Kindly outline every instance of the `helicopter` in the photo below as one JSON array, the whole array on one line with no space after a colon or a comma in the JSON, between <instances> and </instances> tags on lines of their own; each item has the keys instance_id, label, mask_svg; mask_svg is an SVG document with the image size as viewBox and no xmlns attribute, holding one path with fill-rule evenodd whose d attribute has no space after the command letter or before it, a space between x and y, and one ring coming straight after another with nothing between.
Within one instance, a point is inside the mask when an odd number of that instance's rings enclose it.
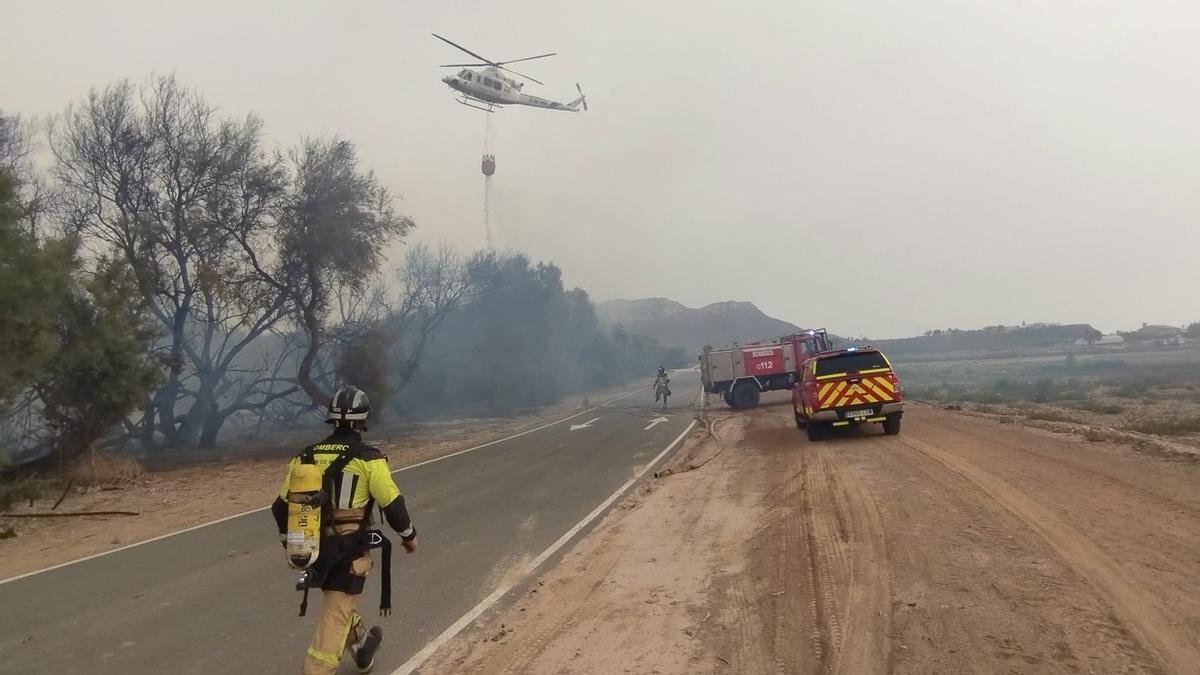
<instances>
[{"instance_id":1,"label":"helicopter","mask_svg":"<svg viewBox=\"0 0 1200 675\"><path fill-rule=\"evenodd\" d=\"M437 34L432 35L477 59L481 63L453 64L442 65L443 68L463 68L456 74L443 77L442 81L450 87L460 93L462 97L456 100L461 104L490 113L506 105L519 105L576 112L587 109L587 102L580 85L575 84L580 96L566 104L522 93L523 83L505 75L503 70L538 84L544 83L508 68L507 64L549 57L557 54L550 53L506 61L491 61ZM481 71L471 69L486 66Z\"/></svg>"}]
</instances>

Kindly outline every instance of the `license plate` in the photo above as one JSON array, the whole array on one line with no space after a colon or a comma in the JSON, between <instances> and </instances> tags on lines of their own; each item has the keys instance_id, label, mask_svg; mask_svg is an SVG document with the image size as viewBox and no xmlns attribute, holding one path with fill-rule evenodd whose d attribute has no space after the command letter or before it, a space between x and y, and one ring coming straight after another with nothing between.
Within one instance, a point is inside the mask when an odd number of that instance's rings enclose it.
<instances>
[{"instance_id":1,"label":"license plate","mask_svg":"<svg viewBox=\"0 0 1200 675\"><path fill-rule=\"evenodd\" d=\"M861 409L859 410L848 411L842 414L844 418L856 418L869 417L875 414L873 409Z\"/></svg>"}]
</instances>

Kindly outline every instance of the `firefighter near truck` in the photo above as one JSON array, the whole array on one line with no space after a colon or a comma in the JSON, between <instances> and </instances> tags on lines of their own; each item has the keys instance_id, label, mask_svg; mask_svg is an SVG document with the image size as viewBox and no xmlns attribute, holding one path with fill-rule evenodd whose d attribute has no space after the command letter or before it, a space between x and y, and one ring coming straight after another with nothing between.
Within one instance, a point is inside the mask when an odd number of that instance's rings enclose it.
<instances>
[{"instance_id":1,"label":"firefighter near truck","mask_svg":"<svg viewBox=\"0 0 1200 675\"><path fill-rule=\"evenodd\" d=\"M809 330L768 341L718 348L706 347L699 357L701 379L705 393L720 395L729 406L736 409L744 409L757 406L762 392L791 389L799 380L804 365L813 355L831 349L825 329Z\"/></svg>"}]
</instances>

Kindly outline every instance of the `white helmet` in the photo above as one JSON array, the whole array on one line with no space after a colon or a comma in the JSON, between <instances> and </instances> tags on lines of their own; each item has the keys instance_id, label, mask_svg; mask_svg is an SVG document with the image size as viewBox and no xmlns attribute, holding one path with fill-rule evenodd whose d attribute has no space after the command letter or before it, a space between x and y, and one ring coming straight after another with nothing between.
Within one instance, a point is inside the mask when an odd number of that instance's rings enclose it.
<instances>
[{"instance_id":1,"label":"white helmet","mask_svg":"<svg viewBox=\"0 0 1200 675\"><path fill-rule=\"evenodd\" d=\"M326 422L351 421L366 421L370 412L370 401L364 392L353 386L347 386L337 391L333 396L328 407Z\"/></svg>"}]
</instances>

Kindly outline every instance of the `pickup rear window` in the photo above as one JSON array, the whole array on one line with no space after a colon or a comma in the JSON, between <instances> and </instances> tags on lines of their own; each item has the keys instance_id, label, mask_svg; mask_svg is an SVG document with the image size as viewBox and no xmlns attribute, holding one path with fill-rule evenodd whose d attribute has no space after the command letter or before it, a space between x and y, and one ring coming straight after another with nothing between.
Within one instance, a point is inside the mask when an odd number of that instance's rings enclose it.
<instances>
[{"instance_id":1,"label":"pickup rear window","mask_svg":"<svg viewBox=\"0 0 1200 675\"><path fill-rule=\"evenodd\" d=\"M819 359L816 364L815 373L817 377L845 373L849 373L889 367L883 355L878 352L854 352Z\"/></svg>"}]
</instances>

